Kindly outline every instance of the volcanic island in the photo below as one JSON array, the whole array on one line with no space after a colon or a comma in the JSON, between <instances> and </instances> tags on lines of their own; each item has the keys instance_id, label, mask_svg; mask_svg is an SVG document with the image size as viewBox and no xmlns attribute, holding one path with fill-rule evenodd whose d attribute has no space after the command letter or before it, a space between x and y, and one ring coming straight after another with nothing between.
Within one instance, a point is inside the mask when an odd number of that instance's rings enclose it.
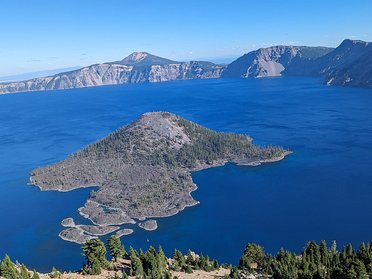
<instances>
[{"instance_id":1,"label":"volcanic island","mask_svg":"<svg viewBox=\"0 0 372 279\"><path fill-rule=\"evenodd\" d=\"M192 180L191 172L217 166L221 166L229 162L241 165L255 166L263 163L279 161L292 152L279 147L262 147L254 144L249 136L240 134L216 132L169 112L150 112L144 114L132 123L120 128L102 139L85 147L60 162L33 170L30 176L30 183L43 190L69 191L85 187L95 187L85 204L78 209L80 214L91 221L92 225L79 225L71 218L62 219L62 224L65 228L59 235L62 239L82 244L88 239L94 238L117 231L120 236L134 232L122 225L138 223L139 227L150 231L157 228L156 220L150 219L170 216L198 203L191 194L197 187Z\"/></svg>"}]
</instances>

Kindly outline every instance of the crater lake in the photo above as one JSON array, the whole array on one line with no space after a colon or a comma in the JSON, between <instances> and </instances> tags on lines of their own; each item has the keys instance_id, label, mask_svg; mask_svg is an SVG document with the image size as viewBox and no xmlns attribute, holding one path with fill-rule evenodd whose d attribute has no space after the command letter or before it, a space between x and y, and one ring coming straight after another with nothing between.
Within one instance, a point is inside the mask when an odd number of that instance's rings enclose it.
<instances>
[{"instance_id":1,"label":"crater lake","mask_svg":"<svg viewBox=\"0 0 372 279\"><path fill-rule=\"evenodd\" d=\"M232 164L193 173L193 179L199 188L191 195L201 203L176 215L158 219L158 229L150 233L135 225L123 226L135 230L132 235L121 237L124 246L145 249L150 245L161 246L170 257L175 247L185 252L190 249L217 259L221 262L237 263L247 242L254 242L263 246L267 252L275 253L282 247L299 252L308 240L336 240L340 248L350 242L354 244L371 240L372 231L370 198L372 194L372 90L324 86L319 78L285 78L195 80L148 84L109 86L58 91L9 94L0 96L0 255L8 254L11 258L39 271L50 271L53 266L66 271L80 269L83 261L81 246L61 240L57 234L62 230L61 219L71 216L82 222L90 223L78 214L77 209L83 205L92 189L81 189L65 193L40 191L36 187L28 185L30 170L56 162L135 119L143 113L151 111L168 111L217 131L249 134L260 145L280 145L295 152L282 161L254 167L243 167Z\"/></svg>"}]
</instances>

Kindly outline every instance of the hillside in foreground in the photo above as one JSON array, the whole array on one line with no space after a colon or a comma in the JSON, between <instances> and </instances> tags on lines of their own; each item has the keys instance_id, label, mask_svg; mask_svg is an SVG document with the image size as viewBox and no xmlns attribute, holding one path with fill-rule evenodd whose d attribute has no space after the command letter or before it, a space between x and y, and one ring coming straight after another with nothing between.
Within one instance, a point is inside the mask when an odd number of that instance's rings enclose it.
<instances>
[{"instance_id":1,"label":"hillside in foreground","mask_svg":"<svg viewBox=\"0 0 372 279\"><path fill-rule=\"evenodd\" d=\"M275 255L267 254L262 246L252 243L247 244L239 261L239 265L221 264L215 259L211 259L207 256L197 254L189 250L185 256L180 250L174 250L172 258L167 258L160 245L157 250L151 246L146 252L134 250L131 246L127 252L118 237L113 236L108 239L106 246L100 239L88 240L82 247L85 258L81 271L69 272L61 272L54 268L50 273L40 274L36 271L30 271L23 265L13 263L7 255L0 263L0 278L13 279L67 278L74 279L94 278L99 279L109 278L164 279L211 278L240 279L244 278L255 279L271 278L280 279L368 279L372 274L372 243L362 243L356 251L350 244L338 250L335 240L329 247L325 241L320 242L310 241L306 244L301 253L296 253L282 249ZM107 258L107 251L110 258Z\"/></svg>"},{"instance_id":2,"label":"hillside in foreground","mask_svg":"<svg viewBox=\"0 0 372 279\"><path fill-rule=\"evenodd\" d=\"M187 207L199 203L192 198L191 193L196 187L191 178L192 171L223 165L227 162L232 162L242 165L258 165L265 162L274 162L282 159L290 152L279 147L260 147L252 143L252 139L245 135L215 132L171 113L163 112L145 113L137 120L127 126L121 128L99 141L88 146L59 163L33 170L30 177L31 183L37 186L42 190L50 190L67 191L83 187L98 186L98 191L93 191L85 205L78 211L85 217L89 218L95 226L84 226L76 225L72 219L63 220L62 225L69 228L60 234L63 239L81 243L89 239L116 231L124 224L139 222L139 227L150 230L156 229L156 221L144 219L149 218L172 216Z\"/></svg>"}]
</instances>

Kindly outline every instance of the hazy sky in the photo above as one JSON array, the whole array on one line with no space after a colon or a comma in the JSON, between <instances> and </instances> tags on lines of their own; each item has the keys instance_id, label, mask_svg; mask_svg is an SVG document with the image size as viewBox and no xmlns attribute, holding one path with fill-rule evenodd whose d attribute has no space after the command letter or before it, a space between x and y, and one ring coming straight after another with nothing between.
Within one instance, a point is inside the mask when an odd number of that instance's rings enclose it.
<instances>
[{"instance_id":1,"label":"hazy sky","mask_svg":"<svg viewBox=\"0 0 372 279\"><path fill-rule=\"evenodd\" d=\"M134 51L147 51L154 54L176 60L185 60L203 58L213 58L236 57L251 50L261 47L280 44L336 46L345 38L351 38L372 41L372 0L336 0L332 1L322 0L253 0L128 0L0 0L0 11L1 44L0 51L0 76L43 70L75 66L82 66L100 62L120 60Z\"/></svg>"}]
</instances>

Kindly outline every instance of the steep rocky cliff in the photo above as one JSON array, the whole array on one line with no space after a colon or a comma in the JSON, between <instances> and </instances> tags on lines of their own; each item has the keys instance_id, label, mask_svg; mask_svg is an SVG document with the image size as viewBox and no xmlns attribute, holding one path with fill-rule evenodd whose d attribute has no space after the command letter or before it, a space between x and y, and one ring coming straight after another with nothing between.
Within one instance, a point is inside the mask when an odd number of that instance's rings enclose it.
<instances>
[{"instance_id":1,"label":"steep rocky cliff","mask_svg":"<svg viewBox=\"0 0 372 279\"><path fill-rule=\"evenodd\" d=\"M258 78L259 77L264 77L281 76L284 71L293 63L297 64L314 59L329 53L332 49L324 47L286 46L275 46L267 48L262 48L248 53L239 58L227 66L222 75L224 77L241 77L245 78L252 77Z\"/></svg>"},{"instance_id":2,"label":"steep rocky cliff","mask_svg":"<svg viewBox=\"0 0 372 279\"><path fill-rule=\"evenodd\" d=\"M137 52L132 54L120 61L92 65L78 70L62 73L52 76L37 78L25 81L5 83L0 84L0 93L7 93L31 91L39 91L78 88L105 85L148 82L157 82L188 79L198 79L219 78L224 67L213 63L200 61L178 62L155 56L145 52Z\"/></svg>"},{"instance_id":3,"label":"steep rocky cliff","mask_svg":"<svg viewBox=\"0 0 372 279\"><path fill-rule=\"evenodd\" d=\"M355 86L364 87L372 87L372 44L367 42L346 39L335 49L320 47L275 46L261 49L247 53L226 67L222 75L224 77L240 77L245 78L252 77L256 78L261 77L279 76L283 75L292 76L319 76L324 78L324 82L329 85Z\"/></svg>"},{"instance_id":4,"label":"steep rocky cliff","mask_svg":"<svg viewBox=\"0 0 372 279\"><path fill-rule=\"evenodd\" d=\"M345 40L341 45L318 62L321 67L319 73L325 77L325 83L329 85L356 86L363 87L372 87L372 44L367 42L352 40Z\"/></svg>"}]
</instances>

